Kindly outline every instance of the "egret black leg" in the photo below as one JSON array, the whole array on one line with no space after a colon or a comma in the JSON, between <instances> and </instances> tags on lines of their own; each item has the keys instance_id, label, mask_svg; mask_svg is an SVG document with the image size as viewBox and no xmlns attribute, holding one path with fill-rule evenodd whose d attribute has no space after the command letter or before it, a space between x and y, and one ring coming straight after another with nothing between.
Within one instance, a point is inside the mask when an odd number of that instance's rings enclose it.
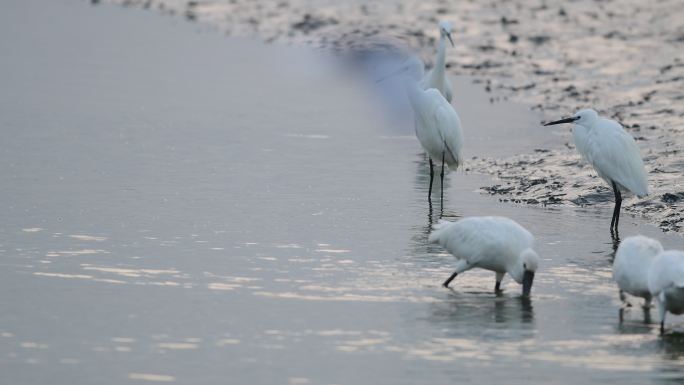
<instances>
[{"instance_id":1,"label":"egret black leg","mask_svg":"<svg viewBox=\"0 0 684 385\"><path fill-rule=\"evenodd\" d=\"M496 281L495 288L495 292L499 292L500 290L501 281Z\"/></svg>"},{"instance_id":2,"label":"egret black leg","mask_svg":"<svg viewBox=\"0 0 684 385\"><path fill-rule=\"evenodd\" d=\"M441 205L443 208L443 204L444 180L444 173L445 155L445 151L443 151L442 158L441 172L440 176L441 180L441 198L440 196L441 201Z\"/></svg>"},{"instance_id":3,"label":"egret black leg","mask_svg":"<svg viewBox=\"0 0 684 385\"><path fill-rule=\"evenodd\" d=\"M448 286L453 279L457 276L458 272L454 272L443 284L444 287L448 287Z\"/></svg>"},{"instance_id":4,"label":"egret black leg","mask_svg":"<svg viewBox=\"0 0 684 385\"><path fill-rule=\"evenodd\" d=\"M429 187L428 200L431 201L431 196L433 180L434 175L433 164L432 160L428 157L429 164L430 168L430 178Z\"/></svg>"},{"instance_id":5,"label":"egret black leg","mask_svg":"<svg viewBox=\"0 0 684 385\"><path fill-rule=\"evenodd\" d=\"M619 216L621 205L622 200L620 191L615 182L612 182L612 185L615 197L615 205L613 215L611 222L611 229L615 229L616 233L618 228Z\"/></svg>"},{"instance_id":6,"label":"egret black leg","mask_svg":"<svg viewBox=\"0 0 684 385\"><path fill-rule=\"evenodd\" d=\"M660 326L660 333L661 335L664 334L665 329L664 328L664 321L661 321Z\"/></svg>"}]
</instances>

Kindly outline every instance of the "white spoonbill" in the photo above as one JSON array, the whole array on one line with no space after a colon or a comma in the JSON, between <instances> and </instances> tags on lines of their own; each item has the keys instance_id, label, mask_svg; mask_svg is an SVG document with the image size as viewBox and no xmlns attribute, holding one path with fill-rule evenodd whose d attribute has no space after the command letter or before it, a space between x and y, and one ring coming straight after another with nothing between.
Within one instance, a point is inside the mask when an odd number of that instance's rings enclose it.
<instances>
[{"instance_id":1,"label":"white spoonbill","mask_svg":"<svg viewBox=\"0 0 684 385\"><path fill-rule=\"evenodd\" d=\"M589 109L582 109L571 117L543 124L546 126L564 123L574 123L573 138L577 149L585 160L593 167L600 177L612 187L615 197L615 205L611 222L611 231L618 231L619 214L622 200L621 189L630 191L639 197L643 197L649 194L648 184L644 164L639 149L631 135L616 121L599 117L596 111Z\"/></svg>"},{"instance_id":2,"label":"white spoonbill","mask_svg":"<svg viewBox=\"0 0 684 385\"><path fill-rule=\"evenodd\" d=\"M660 332L664 333L664 326L666 311L678 315L684 313L684 252L677 250L668 250L658 255L651 265L648 275L648 285L652 296L656 298L658 305L661 322L660 323Z\"/></svg>"},{"instance_id":3,"label":"white spoonbill","mask_svg":"<svg viewBox=\"0 0 684 385\"><path fill-rule=\"evenodd\" d=\"M439 28L440 36L437 47L437 53L433 67L422 79L420 84L423 89L435 88L440 92L449 103L452 101L453 89L452 85L446 73L446 58L446 40L448 39L453 48L454 44L451 35L452 28L448 21L441 21L439 24Z\"/></svg>"},{"instance_id":4,"label":"white spoonbill","mask_svg":"<svg viewBox=\"0 0 684 385\"><path fill-rule=\"evenodd\" d=\"M513 220L503 217L469 217L454 222L442 221L434 226L434 230L429 237L429 242L438 243L457 258L456 270L443 284L446 288L458 274L473 268L481 268L496 272L495 292L499 290L502 278L507 272L517 283L522 284L522 296L529 296L539 261L537 253L532 249L534 245L534 238L531 233Z\"/></svg>"},{"instance_id":5,"label":"white spoonbill","mask_svg":"<svg viewBox=\"0 0 684 385\"><path fill-rule=\"evenodd\" d=\"M621 300L626 304L625 292L631 295L645 299L644 305L644 309L649 309L652 297L648 285L648 272L655 257L663 251L661 244L656 240L640 235L626 238L621 243L617 250L613 264L613 278L618 286Z\"/></svg>"},{"instance_id":6,"label":"white spoonbill","mask_svg":"<svg viewBox=\"0 0 684 385\"><path fill-rule=\"evenodd\" d=\"M398 71L379 80L380 81L400 73L407 73L404 82L410 103L414 112L416 136L429 157L430 175L430 181L428 199L431 199L434 172L433 161L437 162L441 161L441 170L440 177L442 182L441 193L441 199L443 203L444 164L447 164L450 169L457 169L462 163L462 131L460 118L455 110L436 89L423 90L419 86L417 81L423 73L424 65L420 59L413 57L406 61Z\"/></svg>"}]
</instances>

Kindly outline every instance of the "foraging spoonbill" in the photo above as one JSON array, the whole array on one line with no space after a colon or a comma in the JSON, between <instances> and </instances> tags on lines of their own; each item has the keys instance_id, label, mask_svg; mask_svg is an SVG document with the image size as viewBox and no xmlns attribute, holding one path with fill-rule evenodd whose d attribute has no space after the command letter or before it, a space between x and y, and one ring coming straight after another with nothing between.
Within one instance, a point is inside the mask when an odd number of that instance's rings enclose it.
<instances>
[{"instance_id":1,"label":"foraging spoonbill","mask_svg":"<svg viewBox=\"0 0 684 385\"><path fill-rule=\"evenodd\" d=\"M450 104L452 100L453 87L446 73L445 63L446 51L446 40L448 39L453 48L454 44L451 35L452 28L449 22L445 21L441 21L439 24L439 28L440 36L437 47L437 53L433 68L425 74L420 83L421 87L424 89L436 88Z\"/></svg>"},{"instance_id":2,"label":"foraging spoonbill","mask_svg":"<svg viewBox=\"0 0 684 385\"><path fill-rule=\"evenodd\" d=\"M656 240L643 236L632 236L623 240L617 250L613 264L613 278L618 285L621 302L626 303L625 293L645 299L644 305L644 309L650 308L652 296L648 284L648 274L652 263L656 256L664 251L661 244Z\"/></svg>"},{"instance_id":3,"label":"foraging spoonbill","mask_svg":"<svg viewBox=\"0 0 684 385\"><path fill-rule=\"evenodd\" d=\"M381 81L389 77L402 73L406 75L404 81L410 103L414 112L415 128L417 138L428 155L430 170L430 182L428 196L428 200L431 199L434 170L433 162L441 162L441 200L443 204L443 192L444 170L445 163L451 169L456 170L462 163L462 131L460 118L454 109L436 89L422 90L416 80L421 78L424 68L422 61L415 56L406 61L399 70L377 81Z\"/></svg>"},{"instance_id":4,"label":"foraging spoonbill","mask_svg":"<svg viewBox=\"0 0 684 385\"><path fill-rule=\"evenodd\" d=\"M648 184L644 164L639 149L632 136L627 133L622 126L616 121L599 117L596 111L589 109L583 109L570 117L547 123L543 126L554 125L564 123L574 123L573 138L577 149L585 160L591 165L601 178L607 182L613 190L615 198L615 205L611 222L611 231L618 231L619 213L622 200L621 189L630 191L639 197L643 197L649 194Z\"/></svg>"},{"instance_id":5,"label":"foraging spoonbill","mask_svg":"<svg viewBox=\"0 0 684 385\"><path fill-rule=\"evenodd\" d=\"M658 305L660 317L660 328L661 334L664 333L664 325L666 313L668 312L679 315L684 313L684 252L677 250L667 250L657 256L651 265L648 275L648 284L651 295L656 298Z\"/></svg>"},{"instance_id":6,"label":"foraging spoonbill","mask_svg":"<svg viewBox=\"0 0 684 385\"><path fill-rule=\"evenodd\" d=\"M533 250L534 238L531 233L513 220L503 217L469 217L454 222L442 221L434 226L434 230L429 237L429 242L438 243L457 258L456 271L442 284L445 288L458 274L473 268L480 268L496 272L495 291L500 291L501 280L507 272L517 283L522 284L522 296L529 296L539 261L537 253Z\"/></svg>"}]
</instances>

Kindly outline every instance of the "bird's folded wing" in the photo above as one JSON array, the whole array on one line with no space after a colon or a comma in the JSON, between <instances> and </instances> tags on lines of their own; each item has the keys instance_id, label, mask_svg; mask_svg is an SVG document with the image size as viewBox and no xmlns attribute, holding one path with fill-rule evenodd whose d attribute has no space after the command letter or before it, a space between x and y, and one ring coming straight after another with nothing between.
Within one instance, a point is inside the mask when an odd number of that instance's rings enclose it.
<instances>
[{"instance_id":1,"label":"bird's folded wing","mask_svg":"<svg viewBox=\"0 0 684 385\"><path fill-rule=\"evenodd\" d=\"M588 161L598 172L604 176L628 189L639 196L643 196L648 195L648 184L643 161L638 147L632 137L621 129L600 130L594 135L589 136L586 157Z\"/></svg>"}]
</instances>

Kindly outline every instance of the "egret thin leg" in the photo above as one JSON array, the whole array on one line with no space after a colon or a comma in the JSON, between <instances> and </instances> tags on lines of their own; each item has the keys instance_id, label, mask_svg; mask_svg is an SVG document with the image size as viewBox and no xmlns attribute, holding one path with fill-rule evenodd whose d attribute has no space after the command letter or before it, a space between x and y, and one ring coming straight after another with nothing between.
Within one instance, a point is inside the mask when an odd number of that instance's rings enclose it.
<instances>
[{"instance_id":1,"label":"egret thin leg","mask_svg":"<svg viewBox=\"0 0 684 385\"><path fill-rule=\"evenodd\" d=\"M611 222L611 229L615 229L617 233L619 218L619 214L622 200L620 191L615 182L612 182L612 185L615 197L615 206L612 219Z\"/></svg>"},{"instance_id":2,"label":"egret thin leg","mask_svg":"<svg viewBox=\"0 0 684 385\"><path fill-rule=\"evenodd\" d=\"M448 286L453 279L457 276L458 272L456 270L443 284L444 287L448 287Z\"/></svg>"},{"instance_id":3,"label":"egret thin leg","mask_svg":"<svg viewBox=\"0 0 684 385\"><path fill-rule=\"evenodd\" d=\"M444 183L444 173L445 155L445 151L443 151L442 156L442 162L440 178L441 178L441 198L440 196L441 201L441 205L443 208L443 203Z\"/></svg>"},{"instance_id":4,"label":"egret thin leg","mask_svg":"<svg viewBox=\"0 0 684 385\"><path fill-rule=\"evenodd\" d=\"M428 201L431 201L431 196L433 180L434 175L433 164L432 160L428 157L429 164L430 168L430 179L429 186Z\"/></svg>"}]
</instances>

